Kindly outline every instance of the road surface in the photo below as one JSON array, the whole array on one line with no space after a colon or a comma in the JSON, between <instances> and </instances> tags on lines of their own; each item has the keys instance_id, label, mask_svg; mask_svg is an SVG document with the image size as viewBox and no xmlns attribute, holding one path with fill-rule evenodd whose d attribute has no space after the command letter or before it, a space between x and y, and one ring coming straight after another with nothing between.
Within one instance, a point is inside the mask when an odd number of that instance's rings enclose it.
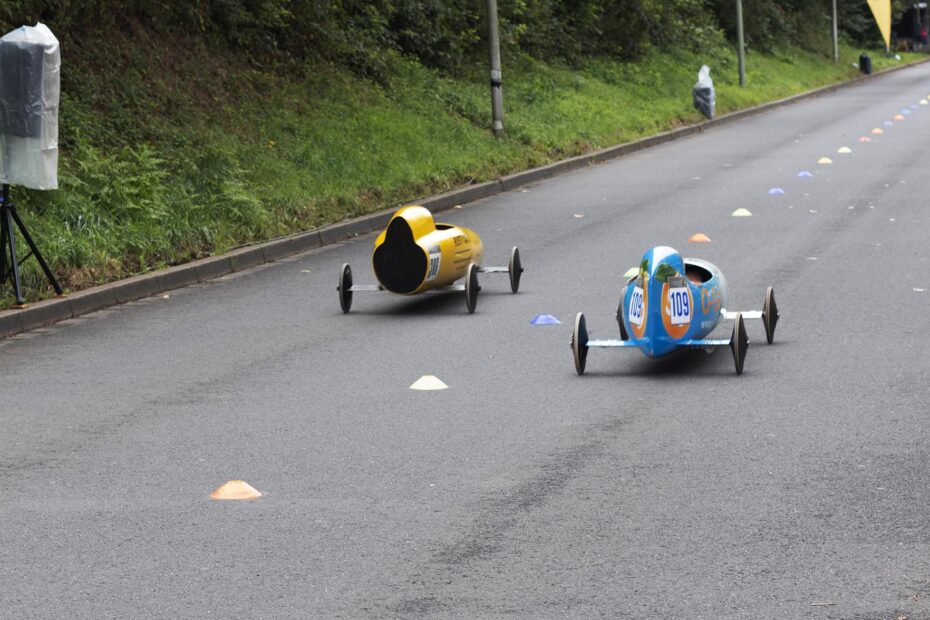
<instances>
[{"instance_id":1,"label":"road surface","mask_svg":"<svg viewBox=\"0 0 930 620\"><path fill-rule=\"evenodd\" d=\"M473 228L484 238L486 264L505 264L511 245L520 246L526 271L518 295L510 294L506 277L483 276L477 312L468 316L462 295L405 297L357 293L351 314L341 314L335 289L340 264L353 264L356 283L374 282L368 266L373 235L0 341L0 617L405 617L930 618L930 485L928 164L930 65L922 65L444 213L441 219ZM585 377L576 376L568 343L575 312L585 311L591 337L617 337L614 313L624 273L657 243L717 263L731 284L731 309L761 309L765 287L774 286L781 314L775 345L766 345L761 323L749 323L750 347L743 376L735 376L729 352L691 352L656 361L632 351L591 350ZM264 494L255 501L211 501L210 492L232 479L243 479ZM407 388L424 374L439 377L449 389L422 393ZM529 321L540 312L555 315L562 325L533 327ZM710 244L687 243L699 231L710 237Z\"/></svg>"}]
</instances>

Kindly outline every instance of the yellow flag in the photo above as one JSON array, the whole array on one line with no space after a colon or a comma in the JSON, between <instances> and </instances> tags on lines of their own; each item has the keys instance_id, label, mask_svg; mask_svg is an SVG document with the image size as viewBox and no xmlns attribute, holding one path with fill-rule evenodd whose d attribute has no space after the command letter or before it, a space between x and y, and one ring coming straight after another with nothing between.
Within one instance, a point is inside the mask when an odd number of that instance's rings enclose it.
<instances>
[{"instance_id":1,"label":"yellow flag","mask_svg":"<svg viewBox=\"0 0 930 620\"><path fill-rule=\"evenodd\" d=\"M868 0L868 4L872 12L886 45L886 49L890 49L891 17L891 0Z\"/></svg>"}]
</instances>

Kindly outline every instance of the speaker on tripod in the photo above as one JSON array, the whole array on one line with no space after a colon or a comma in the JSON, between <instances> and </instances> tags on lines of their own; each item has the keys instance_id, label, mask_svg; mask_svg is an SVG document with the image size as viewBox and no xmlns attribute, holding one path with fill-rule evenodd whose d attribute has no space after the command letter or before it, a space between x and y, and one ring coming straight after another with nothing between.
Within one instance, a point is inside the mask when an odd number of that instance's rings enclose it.
<instances>
[{"instance_id":1,"label":"speaker on tripod","mask_svg":"<svg viewBox=\"0 0 930 620\"><path fill-rule=\"evenodd\" d=\"M0 283L11 282L18 306L24 307L19 266L32 255L36 258L57 294L62 294L62 290L17 212L9 194L13 185L42 190L57 189L58 111L60 92L60 52L58 40L44 24L39 23L34 27L23 26L4 35L0 40L0 186ZM29 245L29 253L19 259L16 249L16 228Z\"/></svg>"}]
</instances>

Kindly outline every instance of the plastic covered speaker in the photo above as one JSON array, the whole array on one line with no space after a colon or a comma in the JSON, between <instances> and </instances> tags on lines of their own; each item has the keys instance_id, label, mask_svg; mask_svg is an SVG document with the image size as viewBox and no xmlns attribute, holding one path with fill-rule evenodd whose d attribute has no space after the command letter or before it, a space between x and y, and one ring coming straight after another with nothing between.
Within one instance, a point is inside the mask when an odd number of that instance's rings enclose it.
<instances>
[{"instance_id":1,"label":"plastic covered speaker","mask_svg":"<svg viewBox=\"0 0 930 620\"><path fill-rule=\"evenodd\" d=\"M23 186L35 189L57 189L58 127L58 112L60 92L60 55L59 42L47 26L39 23L34 27L24 26L10 32L0 38L0 183Z\"/></svg>"}]
</instances>

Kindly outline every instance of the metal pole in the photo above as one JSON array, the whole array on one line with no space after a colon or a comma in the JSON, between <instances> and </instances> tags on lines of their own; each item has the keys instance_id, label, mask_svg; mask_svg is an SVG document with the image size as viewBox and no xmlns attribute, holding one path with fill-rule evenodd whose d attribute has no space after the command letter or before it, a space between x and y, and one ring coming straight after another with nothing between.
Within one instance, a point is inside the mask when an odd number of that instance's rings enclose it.
<instances>
[{"instance_id":1,"label":"metal pole","mask_svg":"<svg viewBox=\"0 0 930 620\"><path fill-rule=\"evenodd\" d=\"M737 18L738 61L739 71L739 81L740 87L744 87L745 83L745 64L744 41L743 23L742 4L742 0L736 0Z\"/></svg>"},{"instance_id":2,"label":"metal pole","mask_svg":"<svg viewBox=\"0 0 930 620\"><path fill-rule=\"evenodd\" d=\"M503 133L503 111L500 52L498 26L497 4L496 0L487 0L487 12L489 51L490 72L493 130L495 137L500 137Z\"/></svg>"},{"instance_id":3,"label":"metal pole","mask_svg":"<svg viewBox=\"0 0 930 620\"><path fill-rule=\"evenodd\" d=\"M832 0L832 31L833 53L833 59L834 63L838 63L839 59L838 40L838 30L837 7L836 0Z\"/></svg>"}]
</instances>

